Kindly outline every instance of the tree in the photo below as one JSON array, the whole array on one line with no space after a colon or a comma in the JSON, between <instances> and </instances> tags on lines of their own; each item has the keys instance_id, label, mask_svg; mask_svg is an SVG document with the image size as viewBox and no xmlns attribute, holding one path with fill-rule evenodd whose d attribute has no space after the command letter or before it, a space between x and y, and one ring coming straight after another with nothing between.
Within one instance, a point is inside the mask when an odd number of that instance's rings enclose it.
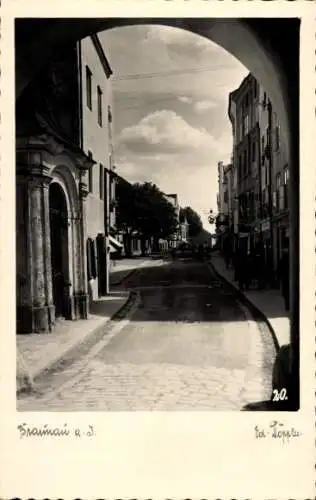
<instances>
[{"instance_id":1,"label":"tree","mask_svg":"<svg viewBox=\"0 0 316 500\"><path fill-rule=\"evenodd\" d=\"M131 247L132 234L136 227L135 208L134 186L123 178L118 176L117 178L116 191L116 221L117 229L123 233L123 239L125 255L130 256L132 252Z\"/></svg>"},{"instance_id":2,"label":"tree","mask_svg":"<svg viewBox=\"0 0 316 500\"><path fill-rule=\"evenodd\" d=\"M134 184L137 192L137 205L138 229L142 236L146 239L153 237L154 239L154 246L157 246L159 238L168 238L171 234L175 232L177 225L176 213L174 207L165 198L163 194L158 187L150 182L146 182L143 184Z\"/></svg>"},{"instance_id":3,"label":"tree","mask_svg":"<svg viewBox=\"0 0 316 500\"><path fill-rule=\"evenodd\" d=\"M193 237L200 233L203 229L203 225L200 217L191 207L187 206L188 207L182 208L180 210L180 222L183 222L186 218L188 225L189 223L189 237Z\"/></svg>"},{"instance_id":4,"label":"tree","mask_svg":"<svg viewBox=\"0 0 316 500\"><path fill-rule=\"evenodd\" d=\"M132 184L119 177L117 187L117 226L125 234L125 250L127 254L131 253L130 245L132 232L137 231L140 237L142 245L142 252L145 252L145 241L153 237L157 245L160 237L165 238L169 237L176 229L177 223L176 215L174 207L166 200L163 194L156 185L149 182Z\"/></svg>"}]
</instances>

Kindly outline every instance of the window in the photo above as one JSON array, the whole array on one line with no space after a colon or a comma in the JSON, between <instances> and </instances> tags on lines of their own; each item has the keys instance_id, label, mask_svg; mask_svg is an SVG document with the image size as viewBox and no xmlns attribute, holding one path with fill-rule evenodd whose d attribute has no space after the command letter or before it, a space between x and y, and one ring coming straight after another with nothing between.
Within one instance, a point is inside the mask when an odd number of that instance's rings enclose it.
<instances>
[{"instance_id":1,"label":"window","mask_svg":"<svg viewBox=\"0 0 316 500\"><path fill-rule=\"evenodd\" d=\"M287 185L288 185L289 175L288 167L286 166L284 169L284 184Z\"/></svg>"},{"instance_id":2,"label":"window","mask_svg":"<svg viewBox=\"0 0 316 500\"><path fill-rule=\"evenodd\" d=\"M97 276L96 252L95 249L95 242L92 238L88 238L87 243L87 270L88 280L95 279Z\"/></svg>"},{"instance_id":3,"label":"window","mask_svg":"<svg viewBox=\"0 0 316 500\"><path fill-rule=\"evenodd\" d=\"M102 164L100 164L99 169L100 167L99 176L99 183L100 195L100 199L103 200L104 198L104 168Z\"/></svg>"},{"instance_id":4,"label":"window","mask_svg":"<svg viewBox=\"0 0 316 500\"><path fill-rule=\"evenodd\" d=\"M239 133L239 140L241 141L243 138L243 123L240 124Z\"/></svg>"},{"instance_id":5,"label":"window","mask_svg":"<svg viewBox=\"0 0 316 500\"><path fill-rule=\"evenodd\" d=\"M287 165L284 170L284 209L287 209L288 207L288 189L289 171Z\"/></svg>"},{"instance_id":6,"label":"window","mask_svg":"<svg viewBox=\"0 0 316 500\"><path fill-rule=\"evenodd\" d=\"M265 142L265 138L266 137L262 136L261 141L261 164L264 164L264 160L265 156L264 158Z\"/></svg>"},{"instance_id":7,"label":"window","mask_svg":"<svg viewBox=\"0 0 316 500\"><path fill-rule=\"evenodd\" d=\"M239 155L238 160L238 178L240 179L242 176L242 157L243 156Z\"/></svg>"},{"instance_id":8,"label":"window","mask_svg":"<svg viewBox=\"0 0 316 500\"><path fill-rule=\"evenodd\" d=\"M277 151L280 147L280 133L279 126L276 126L275 129L275 150Z\"/></svg>"},{"instance_id":9,"label":"window","mask_svg":"<svg viewBox=\"0 0 316 500\"><path fill-rule=\"evenodd\" d=\"M111 123L112 123L112 117L111 106L108 106L108 122Z\"/></svg>"},{"instance_id":10,"label":"window","mask_svg":"<svg viewBox=\"0 0 316 500\"><path fill-rule=\"evenodd\" d=\"M244 120L244 126L243 124L244 131L243 129L244 135L247 135L249 131L249 119L248 115L249 114L245 115Z\"/></svg>"},{"instance_id":11,"label":"window","mask_svg":"<svg viewBox=\"0 0 316 500\"><path fill-rule=\"evenodd\" d=\"M88 66L86 66L86 95L87 105L90 110L92 110L92 74Z\"/></svg>"},{"instance_id":12,"label":"window","mask_svg":"<svg viewBox=\"0 0 316 500\"><path fill-rule=\"evenodd\" d=\"M279 211L281 207L280 206L280 198L281 180L281 175L279 172L276 177L276 210Z\"/></svg>"},{"instance_id":13,"label":"window","mask_svg":"<svg viewBox=\"0 0 316 500\"><path fill-rule=\"evenodd\" d=\"M89 192L92 193L93 191L93 166L90 166L89 169ZM92 159L92 155L91 151L88 151L88 155L89 159Z\"/></svg>"},{"instance_id":14,"label":"window","mask_svg":"<svg viewBox=\"0 0 316 500\"><path fill-rule=\"evenodd\" d=\"M265 171L266 185L268 186L270 183L270 178L268 165L265 166Z\"/></svg>"},{"instance_id":15,"label":"window","mask_svg":"<svg viewBox=\"0 0 316 500\"><path fill-rule=\"evenodd\" d=\"M98 109L98 122L101 127L102 125L102 91L100 87L98 85L97 89L97 93Z\"/></svg>"}]
</instances>

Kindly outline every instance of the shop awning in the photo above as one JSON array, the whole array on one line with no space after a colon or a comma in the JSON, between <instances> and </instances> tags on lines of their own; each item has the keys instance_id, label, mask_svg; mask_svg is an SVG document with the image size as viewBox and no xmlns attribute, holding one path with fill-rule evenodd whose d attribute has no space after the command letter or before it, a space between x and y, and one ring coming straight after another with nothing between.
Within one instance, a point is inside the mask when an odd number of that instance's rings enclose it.
<instances>
[{"instance_id":1,"label":"shop awning","mask_svg":"<svg viewBox=\"0 0 316 500\"><path fill-rule=\"evenodd\" d=\"M109 235L109 238L110 252L116 252L122 249L123 248L123 244L113 237L114 236Z\"/></svg>"}]
</instances>

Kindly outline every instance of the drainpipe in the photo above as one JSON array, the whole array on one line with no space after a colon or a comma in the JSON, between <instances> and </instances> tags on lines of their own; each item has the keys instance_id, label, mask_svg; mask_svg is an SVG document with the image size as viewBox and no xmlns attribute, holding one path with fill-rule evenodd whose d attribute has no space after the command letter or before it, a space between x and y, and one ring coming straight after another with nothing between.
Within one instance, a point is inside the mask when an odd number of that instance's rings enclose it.
<instances>
[{"instance_id":1,"label":"drainpipe","mask_svg":"<svg viewBox=\"0 0 316 500\"><path fill-rule=\"evenodd\" d=\"M294 409L299 409L300 399L299 391L300 381L299 373L300 367L300 346L299 342L300 330L300 308L299 291L300 287L299 272L300 253L299 240L299 219L300 215L299 200L299 128L296 124L299 124L299 114L298 93L295 92L295 84L293 90L291 85L290 90L294 95L290 96L289 119L290 126L289 141L290 145L289 152L289 218L290 242L290 312L291 322L290 327L291 357L290 361L291 385L293 404Z\"/></svg>"},{"instance_id":2,"label":"drainpipe","mask_svg":"<svg viewBox=\"0 0 316 500\"><path fill-rule=\"evenodd\" d=\"M273 170L272 147L272 107L270 99L267 104L268 112L268 133L269 141L268 148L269 146L268 153L268 160L269 182L269 206L268 204L270 227L270 236L271 254L270 256L272 267L271 285L274 286L275 282L274 275L275 268L274 267L274 243L273 226L272 222L273 218L273 211L272 188L272 176Z\"/></svg>"}]
</instances>

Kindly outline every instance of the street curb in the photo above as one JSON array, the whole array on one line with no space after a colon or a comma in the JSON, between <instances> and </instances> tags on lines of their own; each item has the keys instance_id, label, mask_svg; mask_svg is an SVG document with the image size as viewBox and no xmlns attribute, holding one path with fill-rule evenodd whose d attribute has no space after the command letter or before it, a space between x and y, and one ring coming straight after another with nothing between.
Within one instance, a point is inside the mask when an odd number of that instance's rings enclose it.
<instances>
[{"instance_id":1,"label":"street curb","mask_svg":"<svg viewBox=\"0 0 316 500\"><path fill-rule=\"evenodd\" d=\"M141 270L146 265L141 265L137 267L132 269L122 278L121 279L111 283L110 281L110 286L118 286L122 284L125 280L129 278L133 275Z\"/></svg>"},{"instance_id":2,"label":"street curb","mask_svg":"<svg viewBox=\"0 0 316 500\"><path fill-rule=\"evenodd\" d=\"M114 282L111 282L109 283L110 287L113 286L117 286L123 283L126 279L130 277L134 274L139 270L139 268L135 268L131 270L122 278L121 279ZM140 268L142 267L141 265Z\"/></svg>"},{"instance_id":3,"label":"street curb","mask_svg":"<svg viewBox=\"0 0 316 500\"><path fill-rule=\"evenodd\" d=\"M240 290L231 282L218 271L212 262L208 262L208 265L217 276L222 280L230 287L231 287L238 296L241 302L247 306L252 312L255 316L259 316L260 319L264 321L267 325L271 334L275 347L277 354L280 349L280 345L278 341L276 333L271 323L264 313Z\"/></svg>"},{"instance_id":4,"label":"street curb","mask_svg":"<svg viewBox=\"0 0 316 500\"><path fill-rule=\"evenodd\" d=\"M64 361L68 359L68 363L80 347L85 343L89 343L94 344L98 337L105 327L110 321L117 321L122 320L137 299L137 292L130 291L123 305L110 317L106 319L78 342L70 346L60 353L53 359L48 362L44 367L30 375L32 382L31 386L25 380L25 384L16 389L16 396L27 393L36 392L36 384L40 378L55 370Z\"/></svg>"}]
</instances>

